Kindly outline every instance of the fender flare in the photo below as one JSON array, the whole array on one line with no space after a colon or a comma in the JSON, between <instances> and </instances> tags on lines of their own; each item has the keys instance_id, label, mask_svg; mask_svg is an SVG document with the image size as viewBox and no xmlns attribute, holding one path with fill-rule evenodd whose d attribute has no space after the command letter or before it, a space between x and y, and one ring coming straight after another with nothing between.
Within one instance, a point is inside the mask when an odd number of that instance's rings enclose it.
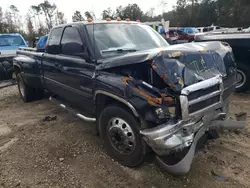
<instances>
[{"instance_id":1,"label":"fender flare","mask_svg":"<svg viewBox=\"0 0 250 188\"><path fill-rule=\"evenodd\" d=\"M18 63L14 62L13 64L14 70L16 70L15 67L16 67L21 71L22 70L22 66Z\"/></svg>"},{"instance_id":2,"label":"fender flare","mask_svg":"<svg viewBox=\"0 0 250 188\"><path fill-rule=\"evenodd\" d=\"M130 109L131 109L131 110L136 117L140 117L139 114L133 105L123 98L109 92L102 90L96 90L94 94L94 100L96 100L96 96L99 94L102 94L110 97L124 104Z\"/></svg>"}]
</instances>

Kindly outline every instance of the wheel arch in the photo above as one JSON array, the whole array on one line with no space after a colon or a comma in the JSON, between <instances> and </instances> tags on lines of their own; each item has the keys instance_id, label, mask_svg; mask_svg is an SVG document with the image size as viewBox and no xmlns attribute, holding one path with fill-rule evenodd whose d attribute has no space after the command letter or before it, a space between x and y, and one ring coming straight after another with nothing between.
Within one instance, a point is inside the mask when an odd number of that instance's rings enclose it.
<instances>
[{"instance_id":1,"label":"wheel arch","mask_svg":"<svg viewBox=\"0 0 250 188\"><path fill-rule=\"evenodd\" d=\"M135 117L139 118L140 116L139 114L133 105L129 102L123 98L109 92L102 90L96 90L94 96L94 97L96 104L96 111L98 116L105 107L106 106L110 104L118 102L119 103L123 106L127 108L131 112L132 112Z\"/></svg>"},{"instance_id":2,"label":"wheel arch","mask_svg":"<svg viewBox=\"0 0 250 188\"><path fill-rule=\"evenodd\" d=\"M13 67L16 74L20 73L21 71L20 65L19 67L17 64L14 64Z\"/></svg>"}]
</instances>

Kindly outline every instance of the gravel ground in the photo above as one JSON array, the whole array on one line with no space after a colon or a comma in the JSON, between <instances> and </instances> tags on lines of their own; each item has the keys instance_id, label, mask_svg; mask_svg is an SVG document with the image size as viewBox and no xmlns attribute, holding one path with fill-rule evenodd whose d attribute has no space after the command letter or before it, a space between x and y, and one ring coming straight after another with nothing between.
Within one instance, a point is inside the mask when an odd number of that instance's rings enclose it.
<instances>
[{"instance_id":1,"label":"gravel ground","mask_svg":"<svg viewBox=\"0 0 250 188\"><path fill-rule=\"evenodd\" d=\"M0 90L0 188L10 188L15 187L34 188L51 187L55 188L64 187L70 188L79 187L105 187L109 188L126 187L151 188L162 187L181 188L185 187L196 188L206 187L221 188L228 187L245 188L250 187L250 167L250 132L249 125L244 131L230 132L224 132L218 140L208 142L206 146L197 153L191 170L187 175L180 177L175 177L163 171L152 162L145 163L141 167L134 169L127 168L122 166L107 156L99 138L95 132L95 125L83 122L70 114L51 103L46 99L26 104L21 101L16 86L12 86ZM250 95L233 95L230 100L230 116L238 112L250 110ZM56 116L57 118L51 121L43 121L46 116Z\"/></svg>"}]
</instances>

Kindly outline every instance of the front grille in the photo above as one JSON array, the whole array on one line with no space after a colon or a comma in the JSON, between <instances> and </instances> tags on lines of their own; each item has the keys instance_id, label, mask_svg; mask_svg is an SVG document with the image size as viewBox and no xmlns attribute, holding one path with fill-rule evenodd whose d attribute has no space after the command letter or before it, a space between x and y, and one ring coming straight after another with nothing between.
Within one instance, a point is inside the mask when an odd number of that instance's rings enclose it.
<instances>
[{"instance_id":1,"label":"front grille","mask_svg":"<svg viewBox=\"0 0 250 188\"><path fill-rule=\"evenodd\" d=\"M219 90L220 89L220 85L218 84L216 85L215 85L211 87L203 89L198 90L193 92L188 95L188 100L191 101L199 98L200 97L207 95L211 93Z\"/></svg>"},{"instance_id":2,"label":"front grille","mask_svg":"<svg viewBox=\"0 0 250 188\"><path fill-rule=\"evenodd\" d=\"M220 100L220 95L213 97L197 103L190 105L189 106L189 113L193 113L206 108L215 104L219 102Z\"/></svg>"},{"instance_id":3,"label":"front grille","mask_svg":"<svg viewBox=\"0 0 250 188\"><path fill-rule=\"evenodd\" d=\"M222 80L222 76L217 76L212 78L211 78L198 83L192 85L185 88L181 91L182 95L180 97L182 114L182 118L186 120L190 118L191 117L203 116L207 111L216 110L216 109L221 107L222 101L221 102L223 91Z\"/></svg>"}]
</instances>

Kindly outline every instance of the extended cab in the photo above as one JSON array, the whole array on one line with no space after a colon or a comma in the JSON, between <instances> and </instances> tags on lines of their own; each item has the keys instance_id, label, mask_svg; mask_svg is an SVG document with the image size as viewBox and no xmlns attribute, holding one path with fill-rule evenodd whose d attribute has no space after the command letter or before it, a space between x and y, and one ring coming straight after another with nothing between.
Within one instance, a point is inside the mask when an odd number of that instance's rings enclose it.
<instances>
[{"instance_id":1,"label":"extended cab","mask_svg":"<svg viewBox=\"0 0 250 188\"><path fill-rule=\"evenodd\" d=\"M137 22L123 21L89 21L63 25L53 28L49 34L45 52L39 52L22 49L18 51L18 56L14 58L14 68L17 75L19 92L25 102L41 98L45 89L51 93L50 100L73 113L81 119L92 122L96 122L97 130L100 135L109 155L122 164L131 167L141 164L147 155L152 151L157 155L156 159L162 167L172 173L179 174L188 173L194 156L195 149L200 138L217 128L244 128L244 121L231 121L225 120L227 112L228 97L233 93L236 81L236 68L231 49L228 45L218 42L184 44L171 46L154 30L149 26ZM245 119L245 113L240 117Z\"/></svg>"}]
</instances>

